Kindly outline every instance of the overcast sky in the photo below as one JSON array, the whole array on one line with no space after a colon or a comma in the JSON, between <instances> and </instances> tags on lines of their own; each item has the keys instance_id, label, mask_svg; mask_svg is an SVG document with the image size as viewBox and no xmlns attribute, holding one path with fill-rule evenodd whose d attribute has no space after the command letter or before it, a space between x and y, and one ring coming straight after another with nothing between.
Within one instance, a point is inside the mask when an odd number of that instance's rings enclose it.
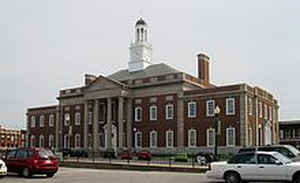
<instances>
[{"instance_id":1,"label":"overcast sky","mask_svg":"<svg viewBox=\"0 0 300 183\"><path fill-rule=\"evenodd\" d=\"M239 83L245 83L263 88L270 92L279 100L280 108L280 120L300 119L299 71L300 65L300 23L300 1L253 0L249 1L231 0L207 0L181 1L167 0L161 1L139 0L129 1L71 0L0 0L0 80L1 85L0 106L0 124L10 127L21 128L25 126L25 114L28 107L57 104L56 98L60 89L68 88L82 85L85 73L108 75L120 69L126 69L129 59L129 45L134 37L134 24L141 14L151 29L150 36L153 47L154 64L163 62L196 76L196 55L201 52L206 53L211 59L211 79L213 83L220 85Z\"/></svg>"}]
</instances>

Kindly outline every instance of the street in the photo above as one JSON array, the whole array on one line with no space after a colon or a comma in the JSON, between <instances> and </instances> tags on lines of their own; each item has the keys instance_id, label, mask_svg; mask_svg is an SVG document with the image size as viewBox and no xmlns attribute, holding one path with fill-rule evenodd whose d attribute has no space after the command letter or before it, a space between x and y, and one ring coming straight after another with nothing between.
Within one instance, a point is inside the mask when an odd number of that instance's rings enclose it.
<instances>
[{"instance_id":1,"label":"street","mask_svg":"<svg viewBox=\"0 0 300 183\"><path fill-rule=\"evenodd\" d=\"M134 171L112 170L101 170L89 169L67 168L60 168L58 173L52 178L47 178L44 176L37 175L32 178L27 179L14 174L10 174L0 180L1 183L24 183L28 182L33 183L35 182L40 183L91 183L95 182L100 183L132 183L139 182L143 181L143 183L184 183L218 183L215 181L209 181L205 178L204 174L186 173L180 173L158 172L144 172Z\"/></svg>"}]
</instances>

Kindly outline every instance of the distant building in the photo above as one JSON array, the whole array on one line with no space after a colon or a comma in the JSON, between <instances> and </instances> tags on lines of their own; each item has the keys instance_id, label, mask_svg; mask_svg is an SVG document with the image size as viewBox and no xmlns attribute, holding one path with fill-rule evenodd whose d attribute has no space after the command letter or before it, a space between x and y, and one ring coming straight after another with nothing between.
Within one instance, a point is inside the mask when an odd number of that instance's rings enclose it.
<instances>
[{"instance_id":1,"label":"distant building","mask_svg":"<svg viewBox=\"0 0 300 183\"><path fill-rule=\"evenodd\" d=\"M25 139L26 132L25 130L21 130L5 128L0 125L0 150L12 149L13 148L23 147L25 146L25 142L26 138Z\"/></svg>"},{"instance_id":2,"label":"distant building","mask_svg":"<svg viewBox=\"0 0 300 183\"><path fill-rule=\"evenodd\" d=\"M279 121L279 127L280 131L279 135L280 139L280 144L289 144L294 146L300 149L300 120L292 120L290 121Z\"/></svg>"},{"instance_id":3,"label":"distant building","mask_svg":"<svg viewBox=\"0 0 300 183\"><path fill-rule=\"evenodd\" d=\"M215 145L215 131L214 127L215 115L214 110L217 105L221 109L220 118L221 122L219 143L220 149L233 149L237 147L278 143L278 102L269 92L257 87L252 87L246 84L241 84L222 86L216 86L210 82L210 58L204 54L197 54L198 76L195 77L163 63L157 64L152 64L152 46L149 41L149 32L147 24L143 19L139 19L135 26L135 42L130 45L130 58L128 64L128 69L120 70L108 76L86 74L84 84L80 87L61 90L57 99L59 104L54 106L27 108L27 124L29 146L55 147L59 149L68 148L84 148L96 152L102 151L108 148L120 149L125 148L148 149L152 151L165 152L182 149L189 150L211 150Z\"/></svg>"}]
</instances>

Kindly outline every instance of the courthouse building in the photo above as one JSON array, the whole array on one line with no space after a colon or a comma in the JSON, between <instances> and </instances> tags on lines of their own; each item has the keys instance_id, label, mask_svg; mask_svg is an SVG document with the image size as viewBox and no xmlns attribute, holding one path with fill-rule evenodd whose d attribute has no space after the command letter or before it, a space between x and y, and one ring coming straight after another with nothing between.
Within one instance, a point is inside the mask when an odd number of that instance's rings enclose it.
<instances>
[{"instance_id":1,"label":"courthouse building","mask_svg":"<svg viewBox=\"0 0 300 183\"><path fill-rule=\"evenodd\" d=\"M218 106L220 110L219 142L217 146L222 146L223 149L235 147L278 143L278 102L269 92L257 87L252 87L246 84L239 84L223 86L217 86L210 82L210 58L202 53L197 55L197 64L198 76L196 77L163 63L152 64L152 46L149 40L149 27L141 17L135 24L135 40L129 47L130 56L127 69L119 70L107 76L86 74L83 86L75 88L60 90L57 98L58 104L54 106L47 106L27 109L27 123L29 146L36 146L54 147L58 149L69 148L83 148L95 152L99 152L111 147L117 150L125 148L148 149L154 152L183 149L212 149L215 145L215 131L214 127L215 117L214 109ZM191 64L195 64L192 60Z\"/></svg>"}]
</instances>

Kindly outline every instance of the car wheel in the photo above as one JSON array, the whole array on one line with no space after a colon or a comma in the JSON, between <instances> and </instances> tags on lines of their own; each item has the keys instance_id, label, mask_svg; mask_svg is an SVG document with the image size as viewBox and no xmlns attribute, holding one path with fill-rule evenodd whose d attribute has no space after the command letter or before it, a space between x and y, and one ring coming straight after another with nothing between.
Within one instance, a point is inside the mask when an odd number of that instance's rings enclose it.
<instances>
[{"instance_id":1,"label":"car wheel","mask_svg":"<svg viewBox=\"0 0 300 183\"><path fill-rule=\"evenodd\" d=\"M32 176L31 171L30 173L29 167L28 169L27 167L23 169L22 174L23 176L27 178Z\"/></svg>"},{"instance_id":2,"label":"car wheel","mask_svg":"<svg viewBox=\"0 0 300 183\"><path fill-rule=\"evenodd\" d=\"M239 174L234 172L229 172L225 174L225 182L228 183L240 183L241 182Z\"/></svg>"},{"instance_id":3,"label":"car wheel","mask_svg":"<svg viewBox=\"0 0 300 183\"><path fill-rule=\"evenodd\" d=\"M54 173L47 173L47 175L46 173L47 177L52 177L56 174Z\"/></svg>"},{"instance_id":4,"label":"car wheel","mask_svg":"<svg viewBox=\"0 0 300 183\"><path fill-rule=\"evenodd\" d=\"M293 183L300 183L300 175L297 175L292 182Z\"/></svg>"},{"instance_id":5,"label":"car wheel","mask_svg":"<svg viewBox=\"0 0 300 183\"><path fill-rule=\"evenodd\" d=\"M207 160L205 156L198 155L196 158L197 163L200 165L207 165Z\"/></svg>"}]
</instances>

